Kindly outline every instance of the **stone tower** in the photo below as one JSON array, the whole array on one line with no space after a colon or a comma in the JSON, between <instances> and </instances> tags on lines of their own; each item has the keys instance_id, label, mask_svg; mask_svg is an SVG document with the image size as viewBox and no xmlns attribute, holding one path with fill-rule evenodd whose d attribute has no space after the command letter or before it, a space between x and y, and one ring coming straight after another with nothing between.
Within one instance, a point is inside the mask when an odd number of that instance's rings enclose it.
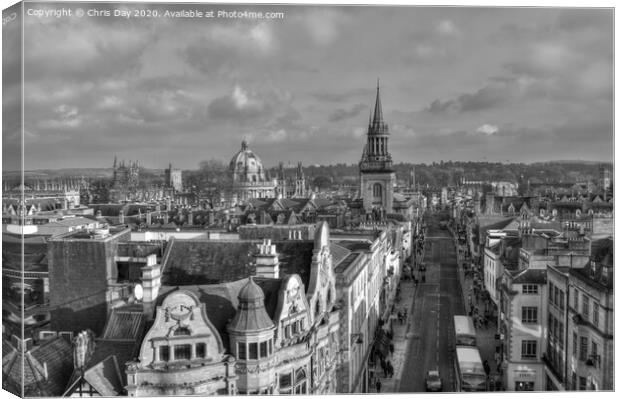
<instances>
[{"instance_id":1,"label":"stone tower","mask_svg":"<svg viewBox=\"0 0 620 399\"><path fill-rule=\"evenodd\" d=\"M389 132L387 123L384 122L383 118L380 94L379 81L377 81L377 87L376 100L373 117L369 122L367 137L367 142L364 148L361 160L359 164L360 176L360 192L363 199L363 206L366 212L370 212L374 209L378 210L382 210L387 213L393 212L393 190L396 179L392 164L392 157L388 150Z\"/></svg>"}]
</instances>

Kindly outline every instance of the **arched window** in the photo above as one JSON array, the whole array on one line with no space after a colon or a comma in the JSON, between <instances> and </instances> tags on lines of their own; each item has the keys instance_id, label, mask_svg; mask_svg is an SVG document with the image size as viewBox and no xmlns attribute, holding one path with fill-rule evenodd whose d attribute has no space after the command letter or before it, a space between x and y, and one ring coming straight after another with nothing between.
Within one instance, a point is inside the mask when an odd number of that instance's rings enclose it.
<instances>
[{"instance_id":1,"label":"arched window","mask_svg":"<svg viewBox=\"0 0 620 399\"><path fill-rule=\"evenodd\" d=\"M375 183L373 186L373 197L376 197L381 198L382 196L382 187L380 183Z\"/></svg>"},{"instance_id":2,"label":"arched window","mask_svg":"<svg viewBox=\"0 0 620 399\"><path fill-rule=\"evenodd\" d=\"M187 336L191 335L189 329L185 327L180 327L175 330L173 335L176 336Z\"/></svg>"},{"instance_id":3,"label":"arched window","mask_svg":"<svg viewBox=\"0 0 620 399\"><path fill-rule=\"evenodd\" d=\"M302 367L296 370L295 379L296 383L297 383L306 378L306 373L304 368Z\"/></svg>"},{"instance_id":4,"label":"arched window","mask_svg":"<svg viewBox=\"0 0 620 399\"><path fill-rule=\"evenodd\" d=\"M295 388L294 393L297 394L306 394L307 392L307 375L305 370L303 367L296 370L295 375Z\"/></svg>"}]
</instances>

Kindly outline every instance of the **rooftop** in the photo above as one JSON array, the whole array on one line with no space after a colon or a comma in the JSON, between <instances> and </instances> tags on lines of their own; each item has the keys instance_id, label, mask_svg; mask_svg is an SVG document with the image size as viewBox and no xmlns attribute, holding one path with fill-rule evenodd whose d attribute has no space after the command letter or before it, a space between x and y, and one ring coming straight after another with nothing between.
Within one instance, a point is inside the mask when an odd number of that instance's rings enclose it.
<instances>
[{"instance_id":1,"label":"rooftop","mask_svg":"<svg viewBox=\"0 0 620 399\"><path fill-rule=\"evenodd\" d=\"M199 301L205 305L207 316L222 338L224 346L229 349L228 333L226 329L228 322L232 320L237 312L239 304L238 296L240 291L248 282L249 278L244 278L240 280L216 284L173 286L163 286L159 293L157 302L159 306L164 298L171 292L180 289L187 290L194 293L198 297ZM279 291L284 279L272 279L253 277L254 282L260 287L264 295L265 310L272 321L275 317Z\"/></svg>"},{"instance_id":2,"label":"rooftop","mask_svg":"<svg viewBox=\"0 0 620 399\"><path fill-rule=\"evenodd\" d=\"M163 268L162 284L169 285L175 285L216 284L236 281L256 274L254 255L257 251L257 245L263 242L258 240L213 241L197 240L176 240L172 246L168 261ZM281 277L292 274L298 274L301 278L304 285L308 286L314 245L313 241L294 241L274 241L280 264L280 273Z\"/></svg>"},{"instance_id":3,"label":"rooftop","mask_svg":"<svg viewBox=\"0 0 620 399\"><path fill-rule=\"evenodd\" d=\"M512 284L546 284L546 269L524 269L526 270L511 272L512 276Z\"/></svg>"}]
</instances>

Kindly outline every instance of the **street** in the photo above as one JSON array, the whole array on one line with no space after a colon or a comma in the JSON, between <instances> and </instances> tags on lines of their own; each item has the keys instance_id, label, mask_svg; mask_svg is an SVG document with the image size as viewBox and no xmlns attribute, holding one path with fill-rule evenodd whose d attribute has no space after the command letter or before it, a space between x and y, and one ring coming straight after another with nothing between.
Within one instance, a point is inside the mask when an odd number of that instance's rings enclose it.
<instances>
[{"instance_id":1,"label":"street","mask_svg":"<svg viewBox=\"0 0 620 399\"><path fill-rule=\"evenodd\" d=\"M426 266L425 283L421 283L422 272L415 272L420 282L415 296L409 334L409 348L399 388L399 392L425 392L425 375L428 370L438 369L442 378L444 391L454 391L453 340L453 314L464 314L464 305L457 275L456 253L453 239L448 230L439 228L439 218L431 216L425 218L427 224L426 237L426 244L423 262Z\"/></svg>"}]
</instances>

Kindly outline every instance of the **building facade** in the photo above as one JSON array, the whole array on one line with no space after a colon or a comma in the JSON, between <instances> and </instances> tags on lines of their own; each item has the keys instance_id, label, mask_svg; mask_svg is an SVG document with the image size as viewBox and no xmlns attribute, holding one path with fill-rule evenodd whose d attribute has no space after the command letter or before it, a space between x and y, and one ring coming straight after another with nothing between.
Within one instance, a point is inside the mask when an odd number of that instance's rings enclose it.
<instances>
[{"instance_id":1,"label":"building facade","mask_svg":"<svg viewBox=\"0 0 620 399\"><path fill-rule=\"evenodd\" d=\"M176 191L180 192L183 190L182 177L182 171L179 169L173 169L171 164L169 164L169 168L165 169L164 176L164 183L166 187L172 187Z\"/></svg>"},{"instance_id":2,"label":"building facade","mask_svg":"<svg viewBox=\"0 0 620 399\"><path fill-rule=\"evenodd\" d=\"M232 176L232 203L242 203L253 198L271 198L276 196L276 182L268 178L266 172L260 159L254 152L250 150L247 141L243 140L240 149L232 158L229 165L229 170Z\"/></svg>"}]
</instances>

